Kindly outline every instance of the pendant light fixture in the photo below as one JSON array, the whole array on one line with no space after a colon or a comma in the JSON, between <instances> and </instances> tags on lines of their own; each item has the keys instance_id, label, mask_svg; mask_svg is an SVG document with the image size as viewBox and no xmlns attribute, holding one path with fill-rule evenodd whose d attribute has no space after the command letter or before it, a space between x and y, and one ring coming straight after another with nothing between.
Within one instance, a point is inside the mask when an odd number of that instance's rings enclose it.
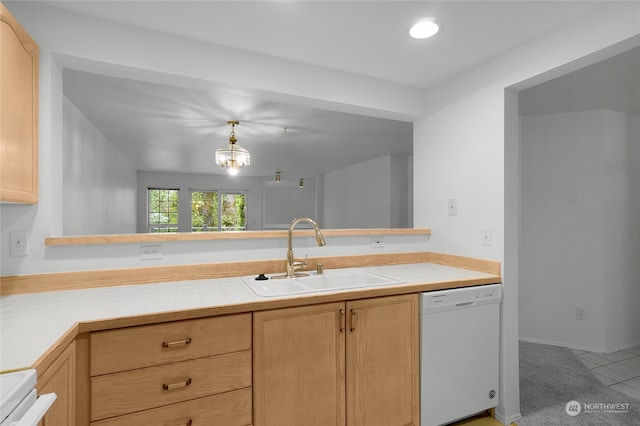
<instances>
[{"instance_id":1,"label":"pendant light fixture","mask_svg":"<svg viewBox=\"0 0 640 426\"><path fill-rule=\"evenodd\" d=\"M275 179L276 180L274 181L279 183L281 180L281 173L280 171L276 171Z\"/></svg>"},{"instance_id":2,"label":"pendant light fixture","mask_svg":"<svg viewBox=\"0 0 640 426\"><path fill-rule=\"evenodd\" d=\"M235 134L235 126L239 125L239 121L232 120L227 122L231 126L231 131L229 137L229 142L228 146L216 150L215 155L215 163L220 166L231 175L235 175L245 166L250 165L250 154L247 150L236 144L237 140Z\"/></svg>"},{"instance_id":3,"label":"pendant light fixture","mask_svg":"<svg viewBox=\"0 0 640 426\"><path fill-rule=\"evenodd\" d=\"M300 178L299 183L299 188L301 188L301 190L304 186L304 178Z\"/></svg>"}]
</instances>

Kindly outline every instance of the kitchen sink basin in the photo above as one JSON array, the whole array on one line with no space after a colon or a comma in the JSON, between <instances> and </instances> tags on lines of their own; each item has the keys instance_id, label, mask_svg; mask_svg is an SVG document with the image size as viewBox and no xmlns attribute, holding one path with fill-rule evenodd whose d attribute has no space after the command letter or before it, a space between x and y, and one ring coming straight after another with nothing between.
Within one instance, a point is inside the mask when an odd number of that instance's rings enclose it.
<instances>
[{"instance_id":1,"label":"kitchen sink basin","mask_svg":"<svg viewBox=\"0 0 640 426\"><path fill-rule=\"evenodd\" d=\"M361 269L349 269L326 270L321 275L311 271L308 276L288 278L261 280L256 280L255 277L245 277L241 279L256 295L269 297L339 290L366 287L372 287L386 285L400 284L405 281L391 277Z\"/></svg>"}]
</instances>

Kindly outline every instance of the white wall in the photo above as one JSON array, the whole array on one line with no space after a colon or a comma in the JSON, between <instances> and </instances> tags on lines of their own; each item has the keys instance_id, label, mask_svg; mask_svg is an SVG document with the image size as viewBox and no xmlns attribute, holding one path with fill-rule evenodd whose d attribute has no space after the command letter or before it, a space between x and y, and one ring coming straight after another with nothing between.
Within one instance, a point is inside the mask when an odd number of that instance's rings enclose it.
<instances>
[{"instance_id":1,"label":"white wall","mask_svg":"<svg viewBox=\"0 0 640 426\"><path fill-rule=\"evenodd\" d=\"M639 223L637 196L632 196L640 187L640 173L632 167L631 144L634 139L629 133L630 118L625 114L603 110L522 117L522 197L521 262L519 287L520 309L520 337L529 340L603 352L636 345L640 342L640 313L635 302L640 294L640 270L636 261L640 256L638 241L631 232ZM576 320L576 308L584 309L584 320Z\"/></svg>"},{"instance_id":2,"label":"white wall","mask_svg":"<svg viewBox=\"0 0 640 426\"><path fill-rule=\"evenodd\" d=\"M322 195L322 183L318 184L322 176L312 177L306 176L303 181L304 186L300 187L300 180L283 178L277 183L273 177L265 178L264 182L263 203L263 229L287 229L292 221L298 217L310 217L321 227L325 227L321 213Z\"/></svg>"},{"instance_id":3,"label":"white wall","mask_svg":"<svg viewBox=\"0 0 640 426\"><path fill-rule=\"evenodd\" d=\"M95 128L69 100L65 98L63 109L63 183L65 190L63 194L63 235L93 235L117 233L136 233L136 171L132 164Z\"/></svg>"},{"instance_id":4,"label":"white wall","mask_svg":"<svg viewBox=\"0 0 640 426\"><path fill-rule=\"evenodd\" d=\"M391 155L391 192L390 196L391 220L389 227L394 228L413 228L413 155L406 156L404 155Z\"/></svg>"},{"instance_id":5,"label":"white wall","mask_svg":"<svg viewBox=\"0 0 640 426\"><path fill-rule=\"evenodd\" d=\"M429 110L426 119L416 122L414 133L414 220L417 227L431 227L433 232L430 244L432 250L503 260L504 294L502 309L501 348L501 398L496 413L501 420L512 421L519 417L518 360L518 266L519 262L518 241L520 206L520 150L518 136L517 91L573 70L639 44L640 24L640 5L628 2L597 6L582 16L512 51L431 89L428 96ZM491 247L481 246L480 233L482 228L492 228L493 243ZM448 216L447 198L458 198L458 216Z\"/></svg>"},{"instance_id":6,"label":"white wall","mask_svg":"<svg viewBox=\"0 0 640 426\"><path fill-rule=\"evenodd\" d=\"M363 162L341 169L325 173L323 177L324 198L322 215L324 226L328 228L393 228L409 226L409 178L408 173L410 156L387 155Z\"/></svg>"},{"instance_id":7,"label":"white wall","mask_svg":"<svg viewBox=\"0 0 640 426\"><path fill-rule=\"evenodd\" d=\"M605 116L606 128L611 130L604 135L605 154L603 159L606 163L603 179L603 190L609 193L607 200L608 211L607 224L612 223L604 231L603 244L604 248L605 276L603 287L605 306L605 351L609 352L624 348L640 345L640 310L637 303L640 299L640 238L637 231L640 227L640 130L638 126L640 116L636 115L632 116L608 111Z\"/></svg>"}]
</instances>

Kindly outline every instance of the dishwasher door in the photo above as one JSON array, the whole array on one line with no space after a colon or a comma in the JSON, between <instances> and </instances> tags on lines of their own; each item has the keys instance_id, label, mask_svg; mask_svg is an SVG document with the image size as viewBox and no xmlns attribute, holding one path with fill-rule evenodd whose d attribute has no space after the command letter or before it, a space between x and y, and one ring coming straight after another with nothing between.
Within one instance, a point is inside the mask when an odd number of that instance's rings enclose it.
<instances>
[{"instance_id":1,"label":"dishwasher door","mask_svg":"<svg viewBox=\"0 0 640 426\"><path fill-rule=\"evenodd\" d=\"M500 304L502 297L502 284L496 284L456 289L421 293L421 426L436 426L452 422L470 416L498 405L499 371L499 350Z\"/></svg>"}]
</instances>

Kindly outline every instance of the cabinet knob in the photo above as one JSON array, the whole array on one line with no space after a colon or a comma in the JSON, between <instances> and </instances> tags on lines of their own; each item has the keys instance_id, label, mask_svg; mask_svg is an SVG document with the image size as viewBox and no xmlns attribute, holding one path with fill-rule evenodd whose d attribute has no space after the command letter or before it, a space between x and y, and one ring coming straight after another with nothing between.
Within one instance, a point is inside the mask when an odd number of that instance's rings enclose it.
<instances>
[{"instance_id":1,"label":"cabinet knob","mask_svg":"<svg viewBox=\"0 0 640 426\"><path fill-rule=\"evenodd\" d=\"M172 423L165 423L164 426L192 426L193 424L193 420L191 419L189 419L186 423L182 422L177 423L170 422Z\"/></svg>"}]
</instances>

